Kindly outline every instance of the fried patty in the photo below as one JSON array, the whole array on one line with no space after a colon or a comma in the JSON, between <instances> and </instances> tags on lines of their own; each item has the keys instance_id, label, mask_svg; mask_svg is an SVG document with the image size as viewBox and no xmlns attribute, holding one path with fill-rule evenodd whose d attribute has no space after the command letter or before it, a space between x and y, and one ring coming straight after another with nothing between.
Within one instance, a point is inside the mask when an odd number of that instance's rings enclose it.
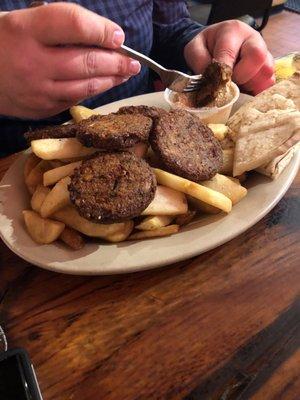
<instances>
[{"instance_id":1,"label":"fried patty","mask_svg":"<svg viewBox=\"0 0 300 400\"><path fill-rule=\"evenodd\" d=\"M166 113L167 111L161 108L153 106L139 105L141 106L126 106L122 107L118 110L117 114L128 114L139 115L143 115L152 119L153 120L157 120L162 115Z\"/></svg>"},{"instance_id":2,"label":"fried patty","mask_svg":"<svg viewBox=\"0 0 300 400\"><path fill-rule=\"evenodd\" d=\"M208 65L203 74L199 86L196 93L195 92L196 97L195 99L196 107L202 107L212 102L217 96L220 90L231 80L232 72L232 68L226 64L222 62L217 62L216 60L212 60L212 62Z\"/></svg>"},{"instance_id":3,"label":"fried patty","mask_svg":"<svg viewBox=\"0 0 300 400\"><path fill-rule=\"evenodd\" d=\"M98 116L96 115L82 121L77 126L77 131L76 136L81 143L88 147L93 147L101 149L114 150L121 150L131 147L140 142L147 142L152 125L152 119L140 114L136 115L126 114L110 114L103 116Z\"/></svg>"},{"instance_id":4,"label":"fried patty","mask_svg":"<svg viewBox=\"0 0 300 400\"><path fill-rule=\"evenodd\" d=\"M49 126L43 128L37 129L33 131L29 131L24 134L25 139L30 143L33 140L41 139L54 138L66 138L75 137L76 135L76 125L74 124L69 124L65 125L61 125Z\"/></svg>"},{"instance_id":5,"label":"fried patty","mask_svg":"<svg viewBox=\"0 0 300 400\"><path fill-rule=\"evenodd\" d=\"M220 169L222 165L222 148L210 129L199 120L199 118L184 110L173 110L161 117L150 136L150 142L153 150L158 156L167 170L190 180L197 182L212 178Z\"/></svg>"},{"instance_id":6,"label":"fried patty","mask_svg":"<svg viewBox=\"0 0 300 400\"><path fill-rule=\"evenodd\" d=\"M83 162L80 167L76 169L73 175L69 186L70 198L73 203L82 217L100 223L111 223L124 221L140 215L143 210L146 209L154 197L156 189L156 180L151 168L144 160L140 159L132 153L128 152L112 152L110 153L98 153L90 159Z\"/></svg>"}]
</instances>

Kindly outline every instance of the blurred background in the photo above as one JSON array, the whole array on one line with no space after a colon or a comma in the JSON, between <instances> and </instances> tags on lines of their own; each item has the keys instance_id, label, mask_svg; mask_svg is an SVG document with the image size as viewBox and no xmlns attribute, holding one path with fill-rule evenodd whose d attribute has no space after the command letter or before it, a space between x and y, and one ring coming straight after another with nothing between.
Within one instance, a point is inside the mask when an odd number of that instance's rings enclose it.
<instances>
[{"instance_id":1,"label":"blurred background","mask_svg":"<svg viewBox=\"0 0 300 400\"><path fill-rule=\"evenodd\" d=\"M288 53L300 51L300 0L219 0L189 0L188 4L192 18L202 24L207 25L230 19L239 19L261 32L270 50L274 57L280 57Z\"/></svg>"}]
</instances>

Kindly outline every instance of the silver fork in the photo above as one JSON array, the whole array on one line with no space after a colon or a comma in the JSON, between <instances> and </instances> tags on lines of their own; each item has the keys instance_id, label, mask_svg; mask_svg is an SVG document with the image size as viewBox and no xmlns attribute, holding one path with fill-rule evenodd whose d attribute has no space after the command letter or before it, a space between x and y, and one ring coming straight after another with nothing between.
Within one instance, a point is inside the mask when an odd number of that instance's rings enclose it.
<instances>
[{"instance_id":1,"label":"silver fork","mask_svg":"<svg viewBox=\"0 0 300 400\"><path fill-rule=\"evenodd\" d=\"M137 60L143 64L147 66L156 72L160 77L162 81L165 86L173 91L178 92L190 92L195 91L199 88L202 76L203 75L195 75L191 76L180 71L167 69L162 66L148 57L124 45L120 46L122 47L114 50L120 53L128 56Z\"/></svg>"}]
</instances>

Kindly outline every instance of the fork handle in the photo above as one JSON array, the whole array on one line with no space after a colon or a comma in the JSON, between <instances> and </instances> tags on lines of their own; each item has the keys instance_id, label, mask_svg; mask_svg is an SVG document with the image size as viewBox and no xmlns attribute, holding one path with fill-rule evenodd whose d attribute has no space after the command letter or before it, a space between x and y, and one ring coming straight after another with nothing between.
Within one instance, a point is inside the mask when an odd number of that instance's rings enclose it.
<instances>
[{"instance_id":1,"label":"fork handle","mask_svg":"<svg viewBox=\"0 0 300 400\"><path fill-rule=\"evenodd\" d=\"M148 57L124 45L121 45L121 47L114 50L122 54L128 56L138 61L152 69L157 73L158 73L160 76L163 71L167 70L162 66Z\"/></svg>"}]
</instances>

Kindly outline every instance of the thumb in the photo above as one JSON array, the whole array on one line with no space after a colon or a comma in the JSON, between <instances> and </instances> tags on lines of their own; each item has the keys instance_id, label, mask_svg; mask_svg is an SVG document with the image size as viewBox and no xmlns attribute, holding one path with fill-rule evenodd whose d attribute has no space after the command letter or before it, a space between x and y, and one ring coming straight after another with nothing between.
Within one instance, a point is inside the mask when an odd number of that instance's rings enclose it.
<instances>
[{"instance_id":1,"label":"thumb","mask_svg":"<svg viewBox=\"0 0 300 400\"><path fill-rule=\"evenodd\" d=\"M231 31L229 32L225 32L221 34L217 35L214 47L213 48L213 56L216 61L223 62L232 68L233 68L239 53L242 44L241 40L238 35L234 35Z\"/></svg>"},{"instance_id":2,"label":"thumb","mask_svg":"<svg viewBox=\"0 0 300 400\"><path fill-rule=\"evenodd\" d=\"M124 41L124 32L117 24L110 20L100 16L78 5L70 3L52 3L47 5L23 11L33 13L33 26L35 36L42 42L47 45L63 45L70 44L75 45L100 46L106 48L113 49L119 47Z\"/></svg>"},{"instance_id":3,"label":"thumb","mask_svg":"<svg viewBox=\"0 0 300 400\"><path fill-rule=\"evenodd\" d=\"M196 37L185 46L184 51L184 56L188 66L192 69L195 74L199 74L203 72L207 66L211 63L212 58L206 44L206 40L203 34L199 33Z\"/></svg>"}]
</instances>

